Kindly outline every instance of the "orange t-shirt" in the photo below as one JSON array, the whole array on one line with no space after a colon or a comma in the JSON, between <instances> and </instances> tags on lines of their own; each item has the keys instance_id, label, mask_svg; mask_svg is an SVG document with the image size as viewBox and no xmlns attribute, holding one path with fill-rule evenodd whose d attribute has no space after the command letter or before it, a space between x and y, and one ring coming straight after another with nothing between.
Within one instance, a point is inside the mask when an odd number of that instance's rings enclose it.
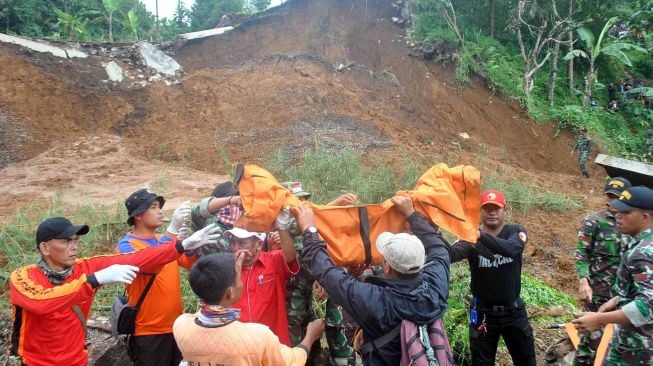
<instances>
[{"instance_id":1,"label":"orange t-shirt","mask_svg":"<svg viewBox=\"0 0 653 366\"><path fill-rule=\"evenodd\" d=\"M137 315L134 335L139 336L171 333L174 321L184 310L181 294L179 264L189 269L196 260L196 256L190 257L183 255L177 261L173 261L165 265L160 269L152 286L146 296ZM140 237L129 232L118 244L117 249L118 253L126 253L140 250L145 248L167 244L171 239L166 236L155 235ZM154 272L147 273L140 272L131 285L126 286L130 305L135 306Z\"/></svg>"}]
</instances>

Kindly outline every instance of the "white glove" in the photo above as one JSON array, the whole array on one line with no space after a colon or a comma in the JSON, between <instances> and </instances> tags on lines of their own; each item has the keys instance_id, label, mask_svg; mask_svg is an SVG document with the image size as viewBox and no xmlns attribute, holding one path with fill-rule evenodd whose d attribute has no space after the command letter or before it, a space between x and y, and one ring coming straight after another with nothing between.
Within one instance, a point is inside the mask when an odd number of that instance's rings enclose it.
<instances>
[{"instance_id":1,"label":"white glove","mask_svg":"<svg viewBox=\"0 0 653 366\"><path fill-rule=\"evenodd\" d=\"M189 229L188 226L184 225L179 229L177 237L182 241L187 238L190 237L191 233L190 227Z\"/></svg>"},{"instance_id":2,"label":"white glove","mask_svg":"<svg viewBox=\"0 0 653 366\"><path fill-rule=\"evenodd\" d=\"M171 221L166 231L172 234L177 235L191 211L190 201L186 201L179 205L175 210L172 216Z\"/></svg>"},{"instance_id":3,"label":"white glove","mask_svg":"<svg viewBox=\"0 0 653 366\"><path fill-rule=\"evenodd\" d=\"M101 270L95 272L94 275L97 281L101 285L112 283L120 283L131 284L136 275L140 268L130 265L115 264Z\"/></svg>"},{"instance_id":4,"label":"white glove","mask_svg":"<svg viewBox=\"0 0 653 366\"><path fill-rule=\"evenodd\" d=\"M283 208L278 215L275 221L275 226L280 230L287 230L290 225L292 217L292 216L289 209L287 208Z\"/></svg>"},{"instance_id":5,"label":"white glove","mask_svg":"<svg viewBox=\"0 0 653 366\"><path fill-rule=\"evenodd\" d=\"M188 251L196 249L204 245L211 244L216 244L218 240L215 240L221 236L221 234L214 234L220 229L216 227L216 224L210 224L202 229L197 231L187 238L182 241L182 245L185 251Z\"/></svg>"}]
</instances>

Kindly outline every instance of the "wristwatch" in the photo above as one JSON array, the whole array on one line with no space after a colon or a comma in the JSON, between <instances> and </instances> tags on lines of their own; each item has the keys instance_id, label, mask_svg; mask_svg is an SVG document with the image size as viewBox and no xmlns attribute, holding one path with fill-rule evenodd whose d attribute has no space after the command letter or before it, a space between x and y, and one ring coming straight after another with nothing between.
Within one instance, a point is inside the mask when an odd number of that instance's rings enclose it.
<instances>
[{"instance_id":1,"label":"wristwatch","mask_svg":"<svg viewBox=\"0 0 653 366\"><path fill-rule=\"evenodd\" d=\"M316 227L314 226L310 226L306 228L304 232L304 235L311 234L317 234L318 231Z\"/></svg>"}]
</instances>

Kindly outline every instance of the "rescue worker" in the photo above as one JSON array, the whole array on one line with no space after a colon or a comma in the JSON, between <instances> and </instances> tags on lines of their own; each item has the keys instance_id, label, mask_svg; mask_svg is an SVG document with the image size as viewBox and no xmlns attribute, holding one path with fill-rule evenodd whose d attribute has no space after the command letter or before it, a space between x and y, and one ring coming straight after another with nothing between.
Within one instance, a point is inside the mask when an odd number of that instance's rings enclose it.
<instances>
[{"instance_id":1,"label":"rescue worker","mask_svg":"<svg viewBox=\"0 0 653 366\"><path fill-rule=\"evenodd\" d=\"M522 254L528 239L527 231L523 226L516 224L506 224L505 219L508 208L503 194L495 189L482 192L480 217L482 225L478 233L478 241L474 244L463 241L455 242L450 251L452 263L467 259L470 267L472 302L470 306L470 317L469 334L472 359L472 365L494 365L499 338L503 337L514 364L518 366L536 366L536 360L533 331L529 323L524 301L520 298L521 282Z\"/></svg>"},{"instance_id":2,"label":"rescue worker","mask_svg":"<svg viewBox=\"0 0 653 366\"><path fill-rule=\"evenodd\" d=\"M589 178L590 176L588 171L586 165L587 160L591 157L591 140L587 134L587 128L581 127L579 131L580 134L571 152L572 155L574 151L578 151L579 155L578 160L579 166L584 177Z\"/></svg>"},{"instance_id":3,"label":"rescue worker","mask_svg":"<svg viewBox=\"0 0 653 366\"><path fill-rule=\"evenodd\" d=\"M632 186L626 178L616 177L608 180L604 189L606 201L606 207L597 212L590 214L581 222L578 234L577 248L575 253L577 274L579 278L579 298L585 311L596 311L614 295L611 290L615 282L617 269L620 262L622 250L625 246L626 237L621 234L617 228L615 216L616 210L607 204L611 201L619 197L624 190ZM595 353L599 345L603 333L601 329L589 334L581 334L575 361L575 365L594 365Z\"/></svg>"},{"instance_id":4,"label":"rescue worker","mask_svg":"<svg viewBox=\"0 0 653 366\"><path fill-rule=\"evenodd\" d=\"M189 282L193 292L201 299L199 311L195 314L183 314L174 323L173 332L186 361L190 366L211 365L276 365L295 366L304 365L312 342L319 341L324 329L324 322L319 319L308 324L305 338L292 349L280 342L278 337L266 326L261 324L240 322L241 311L233 305L241 298L243 288L240 276L246 251L238 251L235 256L230 253L218 253L205 256L198 260L192 268L189 275Z\"/></svg>"},{"instance_id":5,"label":"rescue worker","mask_svg":"<svg viewBox=\"0 0 653 366\"><path fill-rule=\"evenodd\" d=\"M615 287L617 295L601 306L597 312L585 312L580 314L572 322L580 332L587 333L592 332L610 323L616 324L607 355L603 362L603 366L653 365L653 190L643 186L638 186L624 190L619 198L610 202L610 206L617 210L616 219L618 228L622 233L632 236L628 242L618 269Z\"/></svg>"},{"instance_id":6,"label":"rescue worker","mask_svg":"<svg viewBox=\"0 0 653 366\"><path fill-rule=\"evenodd\" d=\"M377 247L384 257L384 277L369 277L366 282L361 282L334 264L326 251L326 242L320 239L312 209L306 205L292 209L303 236L304 248L302 254L302 260L316 279L326 290L332 300L343 307L360 326L365 340L372 343L396 328L405 319L420 324L427 324L440 318L447 309L449 274L449 253L438 229L430 224L426 218L414 210L410 196L398 195L391 199L395 208L405 216L414 235L404 233L394 234L387 232L380 234L376 242ZM401 358L400 336L398 332L395 337L376 347L372 347L363 360L364 365L382 365L397 366Z\"/></svg>"},{"instance_id":7,"label":"rescue worker","mask_svg":"<svg viewBox=\"0 0 653 366\"><path fill-rule=\"evenodd\" d=\"M137 314L134 334L129 337L128 352L135 366L177 366L182 358L172 333L172 326L175 319L184 311L180 285L180 266L189 269L197 258L196 255L183 255L176 261L170 262L155 272L141 272L131 284L126 286L130 306L135 306L143 295L144 299ZM130 195L125 202L128 213L127 223L133 226L132 230L121 239L116 248L117 252L122 254L162 245L176 238L190 212L190 206L184 203L175 210L165 235L155 233L163 223L162 209L165 202L164 198L146 189L140 189Z\"/></svg>"},{"instance_id":8,"label":"rescue worker","mask_svg":"<svg viewBox=\"0 0 653 366\"><path fill-rule=\"evenodd\" d=\"M100 286L111 283L132 283L138 271L148 272L156 270L166 263L176 260L185 251L194 250L202 245L214 242L211 225L180 242L173 238L163 245L124 255L105 255L89 258L78 258L79 238L90 231L87 225L73 225L67 218L55 217L41 222L36 232L36 247L42 257L38 263L21 267L12 272L9 283L9 294L14 316L11 352L20 356L24 365L61 365L84 366L88 365L88 350L85 345L86 333L86 324L95 295Z\"/></svg>"},{"instance_id":9,"label":"rescue worker","mask_svg":"<svg viewBox=\"0 0 653 366\"><path fill-rule=\"evenodd\" d=\"M300 270L298 274L290 278L286 287L286 304L291 342L294 346L302 341L306 326L313 319L312 294L315 292L319 301L328 296L302 263L300 258ZM327 298L325 310L326 329L325 333L331 359L336 366L343 366L347 365L352 355L353 349L349 347L344 327L342 309ZM285 182L281 184L302 201L310 199L311 194L305 191L300 182ZM300 256L303 248L303 237L294 219L287 230L294 239L295 247ZM326 204L329 206L342 206L355 204L357 197L352 194L345 194ZM316 351L312 349L308 364L315 362ZM319 350L319 343L315 343L314 348Z\"/></svg>"},{"instance_id":10,"label":"rescue worker","mask_svg":"<svg viewBox=\"0 0 653 366\"><path fill-rule=\"evenodd\" d=\"M216 186L210 197L205 198L198 204L192 208L190 216L190 228L192 232L199 230L210 224L215 224L219 234L223 234L217 240L217 245L212 245L203 246L198 254L200 256L213 253L226 252L230 252L229 241L224 235L226 231L232 229L234 224L241 214L241 202L237 187L231 181L227 181Z\"/></svg>"}]
</instances>

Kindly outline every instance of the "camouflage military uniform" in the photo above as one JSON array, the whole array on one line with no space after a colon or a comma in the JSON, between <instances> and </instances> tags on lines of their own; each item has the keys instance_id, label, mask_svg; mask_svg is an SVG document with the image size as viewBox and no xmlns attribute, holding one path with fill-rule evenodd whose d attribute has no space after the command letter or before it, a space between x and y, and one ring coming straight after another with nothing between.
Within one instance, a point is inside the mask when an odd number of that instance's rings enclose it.
<instances>
[{"instance_id":1,"label":"camouflage military uniform","mask_svg":"<svg viewBox=\"0 0 653 366\"><path fill-rule=\"evenodd\" d=\"M615 287L617 294L617 307L625 313L630 323L626 325L616 325L608 353L602 365L653 365L653 228L649 228L631 239L623 255L622 261L617 272L617 279Z\"/></svg>"},{"instance_id":2,"label":"camouflage military uniform","mask_svg":"<svg viewBox=\"0 0 653 366\"><path fill-rule=\"evenodd\" d=\"M291 342L293 346L299 344L305 334L306 325L314 318L312 307L312 286L315 280L305 266L301 264L299 273L289 279L286 286L286 304ZM340 307L327 300L326 307L325 321L326 325L325 332L331 358L336 365L346 365L352 354L352 350L349 346L344 330L342 311ZM303 248L303 239L295 220L292 220L289 229L290 234L294 239L295 247L300 253Z\"/></svg>"},{"instance_id":3,"label":"camouflage military uniform","mask_svg":"<svg viewBox=\"0 0 653 366\"><path fill-rule=\"evenodd\" d=\"M217 233L221 235L216 239L218 243L206 245L200 248L199 256L223 252L228 252L230 249L230 244L228 239L224 235L225 232L233 227L219 221L217 215L213 215L209 213L207 208L209 203L214 197L208 197L203 200L191 210L190 221L190 228L192 232L199 230L211 224L215 223L218 230Z\"/></svg>"},{"instance_id":4,"label":"camouflage military uniform","mask_svg":"<svg viewBox=\"0 0 653 366\"><path fill-rule=\"evenodd\" d=\"M597 311L599 307L613 297L612 288L616 280L616 273L620 262L624 239L617 229L614 214L607 209L603 209L586 217L582 222L579 229L577 248L575 253L577 274L579 278L587 278L592 291L592 303L585 306L585 311ZM574 365L593 365L596 351L600 342L603 333L601 329L589 334L581 334Z\"/></svg>"},{"instance_id":5,"label":"camouflage military uniform","mask_svg":"<svg viewBox=\"0 0 653 366\"><path fill-rule=\"evenodd\" d=\"M590 158L591 154L591 139L585 134L579 136L577 141L573 149L579 151L579 166L582 172L585 177L589 177L589 173L586 167L586 161Z\"/></svg>"}]
</instances>

